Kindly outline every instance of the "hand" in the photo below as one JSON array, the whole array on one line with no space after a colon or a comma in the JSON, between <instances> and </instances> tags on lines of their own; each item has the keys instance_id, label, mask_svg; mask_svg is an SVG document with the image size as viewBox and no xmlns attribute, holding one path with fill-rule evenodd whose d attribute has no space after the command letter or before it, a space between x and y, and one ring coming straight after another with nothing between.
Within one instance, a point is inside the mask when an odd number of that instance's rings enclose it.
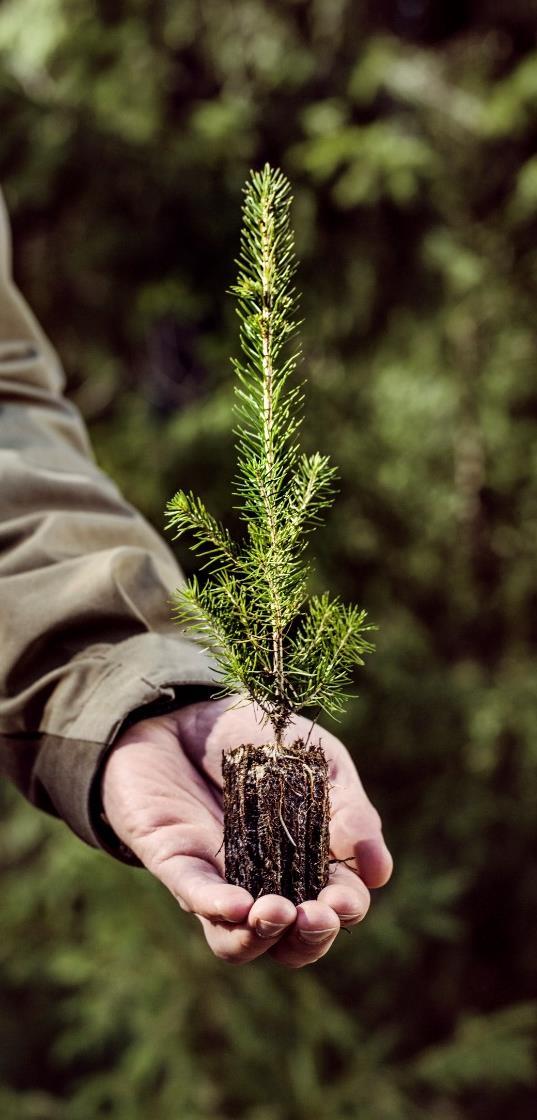
<instances>
[{"instance_id":1,"label":"hand","mask_svg":"<svg viewBox=\"0 0 537 1120\"><path fill-rule=\"evenodd\" d=\"M366 796L349 753L338 739L317 725L310 736L321 741L328 760L331 789L331 853L337 859L351 858L351 864L332 864L330 880L317 899L294 906L289 899L276 895L264 895L255 900L244 888L225 883L222 840L221 775L222 750L243 743L264 743L270 738L270 727L261 727L252 704L234 708L231 699L193 704L167 715L140 721L122 734L106 762L102 786L103 808L113 829L146 866L169 890L184 910L194 913L202 924L208 944L216 956L231 963L246 963L265 953L291 968L313 963L328 951L341 927L352 927L364 918L370 903L368 887L384 886L392 872L392 859L382 837L380 817ZM296 716L285 738L307 737L311 730L310 721Z\"/></svg>"}]
</instances>

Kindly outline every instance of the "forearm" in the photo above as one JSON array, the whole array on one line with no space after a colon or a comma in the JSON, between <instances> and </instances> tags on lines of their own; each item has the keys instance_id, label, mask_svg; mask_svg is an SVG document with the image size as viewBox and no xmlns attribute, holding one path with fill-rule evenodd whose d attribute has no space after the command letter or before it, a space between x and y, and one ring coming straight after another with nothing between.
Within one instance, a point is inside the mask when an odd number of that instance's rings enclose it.
<instances>
[{"instance_id":1,"label":"forearm","mask_svg":"<svg viewBox=\"0 0 537 1120\"><path fill-rule=\"evenodd\" d=\"M182 576L167 546L95 465L82 419L62 395L63 375L57 357L12 282L6 218L0 213L0 608L2 651L0 667L0 770L11 777L34 803L59 815L89 843L100 844L90 806L92 779L107 749L132 711L153 703L162 706L180 703L180 686L214 683L213 668L198 646L176 634L169 617L168 599Z\"/></svg>"}]
</instances>

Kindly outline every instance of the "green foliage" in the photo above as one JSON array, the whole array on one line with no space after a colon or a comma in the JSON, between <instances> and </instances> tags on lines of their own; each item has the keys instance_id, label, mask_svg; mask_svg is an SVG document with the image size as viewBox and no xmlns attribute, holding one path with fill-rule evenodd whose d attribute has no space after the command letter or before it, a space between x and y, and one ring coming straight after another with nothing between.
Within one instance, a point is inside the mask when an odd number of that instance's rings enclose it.
<instances>
[{"instance_id":1,"label":"green foliage","mask_svg":"<svg viewBox=\"0 0 537 1120\"><path fill-rule=\"evenodd\" d=\"M468 1016L459 1025L453 1039L448 1045L434 1046L422 1054L413 1069L417 1078L429 1085L438 1086L449 1092L459 1092L486 1079L491 1086L500 1090L519 1084L534 1086L535 1069L534 1050L534 1039L537 1026L537 1005L532 1004L519 1004L487 1016L480 1015Z\"/></svg>"},{"instance_id":2,"label":"green foliage","mask_svg":"<svg viewBox=\"0 0 537 1120\"><path fill-rule=\"evenodd\" d=\"M167 505L167 523L179 536L188 531L193 537L195 550L206 558L204 567L211 567L210 580L202 587L195 577L176 593L176 618L212 647L221 672L224 695L244 691L272 723L278 743L294 711L313 706L334 716L343 710L354 664L363 664L362 655L373 648L363 634L373 628L366 623L366 612L324 595L307 600L307 566L303 557L308 535L319 522L321 511L331 504L334 470L326 456L301 454L295 437L301 424L302 389L290 382L298 357L287 352L287 344L296 332L295 252L290 220L291 189L283 174L266 164L262 171L252 173L245 191L238 280L232 289L237 298L243 361L235 359L237 409L238 509L247 529L247 537L237 548L226 530L207 510L199 498L180 490Z\"/></svg>"},{"instance_id":3,"label":"green foliage","mask_svg":"<svg viewBox=\"0 0 537 1120\"><path fill-rule=\"evenodd\" d=\"M317 539L312 591L366 602L379 627L378 650L338 731L353 753L368 792L381 811L397 865L392 885L375 895L370 916L314 969L286 974L264 961L237 971L209 958L197 927L148 877L86 849L62 827L6 794L1 813L0 1113L15 1120L330 1120L534 1120L535 1100L530 1077L537 978L533 931L537 922L537 890L533 864L537 791L537 717L535 556L537 543L537 407L535 377L537 278L534 95L537 61L531 6L483 3L455 36L429 43L393 34L381 12L346 0L145 3L141 0L13 0L0 6L0 167L14 222L17 277L62 353L73 395L88 416L100 461L159 528L162 497L177 486L205 496L217 522L228 515L233 471L232 396L226 371L235 336L234 315L223 299L238 238L237 198L249 168L269 160L293 179L293 215L304 291L302 341L308 380L308 420L301 437L305 451L334 456L339 466L338 504ZM243 525L234 512L226 523L234 541ZM192 572L192 554L179 543L181 563Z\"/></svg>"}]
</instances>

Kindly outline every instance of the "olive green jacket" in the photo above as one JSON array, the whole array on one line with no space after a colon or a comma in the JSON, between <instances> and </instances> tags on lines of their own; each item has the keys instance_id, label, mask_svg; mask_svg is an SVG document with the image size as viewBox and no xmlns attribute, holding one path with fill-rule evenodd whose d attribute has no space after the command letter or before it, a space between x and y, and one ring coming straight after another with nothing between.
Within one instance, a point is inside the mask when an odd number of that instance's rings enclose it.
<instances>
[{"instance_id":1,"label":"olive green jacket","mask_svg":"<svg viewBox=\"0 0 537 1120\"><path fill-rule=\"evenodd\" d=\"M62 818L80 838L129 862L135 862L101 818L98 775L107 751L123 727L136 718L211 694L215 687L214 665L199 647L176 630L170 618L169 596L183 578L170 549L135 509L125 501L114 484L96 467L82 418L62 394L64 379L59 360L12 281L9 230L3 201L0 197L0 772L10 777L33 804Z\"/></svg>"}]
</instances>

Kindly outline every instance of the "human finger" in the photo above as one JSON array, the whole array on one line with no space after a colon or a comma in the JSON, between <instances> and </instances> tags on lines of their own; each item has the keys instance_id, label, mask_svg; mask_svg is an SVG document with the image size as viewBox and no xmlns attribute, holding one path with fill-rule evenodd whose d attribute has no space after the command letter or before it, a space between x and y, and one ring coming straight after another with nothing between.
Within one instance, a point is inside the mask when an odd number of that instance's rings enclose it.
<instances>
[{"instance_id":1,"label":"human finger","mask_svg":"<svg viewBox=\"0 0 537 1120\"><path fill-rule=\"evenodd\" d=\"M364 810L363 802L353 802L341 803L332 816L330 826L331 849L335 858L346 860L357 872L368 888L377 888L386 884L390 878L393 870L393 860L383 835L380 818L376 811Z\"/></svg>"},{"instance_id":2,"label":"human finger","mask_svg":"<svg viewBox=\"0 0 537 1120\"><path fill-rule=\"evenodd\" d=\"M165 885L178 902L182 909L212 921L219 921L237 923L245 921L253 903L253 896L242 887L227 883L216 866L208 860L193 854L172 853L162 857L157 857L147 862L148 869Z\"/></svg>"},{"instance_id":3,"label":"human finger","mask_svg":"<svg viewBox=\"0 0 537 1120\"><path fill-rule=\"evenodd\" d=\"M289 899L277 895L265 895L256 900L250 911L247 921L236 926L221 922L211 922L204 918L200 918L209 947L218 958L232 964L246 964L267 952L275 943L292 925L296 917L296 909Z\"/></svg>"},{"instance_id":4,"label":"human finger","mask_svg":"<svg viewBox=\"0 0 537 1120\"><path fill-rule=\"evenodd\" d=\"M343 864L339 864L332 868L327 886L322 889L317 900L326 904L332 908L338 916L341 926L350 927L362 921L368 911L370 904L370 894L365 884L355 871Z\"/></svg>"},{"instance_id":5,"label":"human finger","mask_svg":"<svg viewBox=\"0 0 537 1120\"><path fill-rule=\"evenodd\" d=\"M393 872L393 858L381 834L373 837L363 839L357 842L354 847L355 858L359 874L366 884L371 888L378 888L384 886L389 880Z\"/></svg>"},{"instance_id":6,"label":"human finger","mask_svg":"<svg viewBox=\"0 0 537 1120\"><path fill-rule=\"evenodd\" d=\"M288 967L297 968L314 963L328 952L340 929L340 923L337 913L327 904L319 900L302 902L297 908L297 918L292 928L270 950L271 957L279 963Z\"/></svg>"}]
</instances>

